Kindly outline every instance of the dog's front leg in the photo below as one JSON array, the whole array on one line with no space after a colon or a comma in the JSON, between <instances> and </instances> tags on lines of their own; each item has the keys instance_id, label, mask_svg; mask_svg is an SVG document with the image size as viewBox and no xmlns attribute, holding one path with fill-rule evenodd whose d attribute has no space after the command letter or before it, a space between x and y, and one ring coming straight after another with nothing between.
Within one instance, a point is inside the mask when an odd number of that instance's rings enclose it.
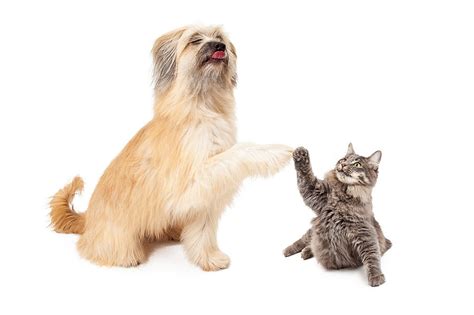
<instances>
[{"instance_id":1,"label":"dog's front leg","mask_svg":"<svg viewBox=\"0 0 474 315\"><path fill-rule=\"evenodd\" d=\"M227 198L229 194L233 195L244 179L251 176L269 176L274 174L286 165L292 156L292 149L284 145L265 145L243 144L237 144L229 149L212 157L204 164L202 169L194 175L194 180L180 200L180 205L176 208L188 209L190 205L197 209L209 209L209 204L211 200L216 201L221 205L223 199Z\"/></svg>"},{"instance_id":2,"label":"dog's front leg","mask_svg":"<svg viewBox=\"0 0 474 315\"><path fill-rule=\"evenodd\" d=\"M191 185L181 199L178 209L190 209L185 212L187 222L182 232L181 239L190 260L206 271L213 271L227 268L230 263L229 257L220 251L217 244L216 235L219 216L224 208L229 204L243 179L250 176L269 176L281 169L290 159L292 155L292 148L282 145L267 145L237 144L228 150L212 157L206 162L201 171L197 173Z\"/></svg>"},{"instance_id":3,"label":"dog's front leg","mask_svg":"<svg viewBox=\"0 0 474 315\"><path fill-rule=\"evenodd\" d=\"M274 174L286 165L291 158L293 149L285 145L279 145L275 144L267 145L259 145L247 143L239 143L227 150L213 157L209 160L207 168L208 174L213 180L220 185L228 182L241 181L247 177L252 176L269 176Z\"/></svg>"},{"instance_id":4,"label":"dog's front leg","mask_svg":"<svg viewBox=\"0 0 474 315\"><path fill-rule=\"evenodd\" d=\"M230 258L224 253L219 250L216 239L217 227L219 217L217 213L208 212L200 214L193 218L193 220L186 225L182 233L181 238L188 257L191 261L206 271L215 271L227 268L230 263Z\"/></svg>"}]
</instances>

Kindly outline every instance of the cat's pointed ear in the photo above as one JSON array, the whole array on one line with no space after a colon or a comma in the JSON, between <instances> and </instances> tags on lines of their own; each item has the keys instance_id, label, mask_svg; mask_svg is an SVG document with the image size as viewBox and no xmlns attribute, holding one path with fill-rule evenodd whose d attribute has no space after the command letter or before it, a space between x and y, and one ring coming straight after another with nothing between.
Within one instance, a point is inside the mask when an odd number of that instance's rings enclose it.
<instances>
[{"instance_id":1,"label":"cat's pointed ear","mask_svg":"<svg viewBox=\"0 0 474 315\"><path fill-rule=\"evenodd\" d=\"M352 143L349 143L346 155L347 156L354 154L355 154L355 151L354 151Z\"/></svg>"},{"instance_id":2,"label":"cat's pointed ear","mask_svg":"<svg viewBox=\"0 0 474 315\"><path fill-rule=\"evenodd\" d=\"M380 162L382 156L382 152L378 150L379 151L376 151L370 156L368 158L369 163L377 169Z\"/></svg>"}]
</instances>

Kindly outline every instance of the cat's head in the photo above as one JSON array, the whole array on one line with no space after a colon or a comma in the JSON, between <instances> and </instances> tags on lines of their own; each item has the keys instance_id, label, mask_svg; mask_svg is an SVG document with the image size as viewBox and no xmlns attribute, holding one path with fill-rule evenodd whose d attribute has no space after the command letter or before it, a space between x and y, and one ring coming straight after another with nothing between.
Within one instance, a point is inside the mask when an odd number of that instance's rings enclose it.
<instances>
[{"instance_id":1,"label":"cat's head","mask_svg":"<svg viewBox=\"0 0 474 315\"><path fill-rule=\"evenodd\" d=\"M351 143L350 143L345 157L339 160L336 165L335 170L336 176L339 181L345 184L351 185L374 186L378 176L378 169L382 154L381 151L376 151L368 157L364 157L356 154Z\"/></svg>"}]
</instances>

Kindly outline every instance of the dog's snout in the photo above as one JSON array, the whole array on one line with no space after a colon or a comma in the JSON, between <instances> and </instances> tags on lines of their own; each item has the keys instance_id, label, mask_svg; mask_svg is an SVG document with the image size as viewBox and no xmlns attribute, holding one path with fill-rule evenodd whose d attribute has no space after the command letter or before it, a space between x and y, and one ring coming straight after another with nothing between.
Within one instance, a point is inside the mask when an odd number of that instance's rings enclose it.
<instances>
[{"instance_id":1,"label":"dog's snout","mask_svg":"<svg viewBox=\"0 0 474 315\"><path fill-rule=\"evenodd\" d=\"M226 45L224 43L220 42L211 42L209 43L212 48L216 51L225 51L226 49Z\"/></svg>"}]
</instances>

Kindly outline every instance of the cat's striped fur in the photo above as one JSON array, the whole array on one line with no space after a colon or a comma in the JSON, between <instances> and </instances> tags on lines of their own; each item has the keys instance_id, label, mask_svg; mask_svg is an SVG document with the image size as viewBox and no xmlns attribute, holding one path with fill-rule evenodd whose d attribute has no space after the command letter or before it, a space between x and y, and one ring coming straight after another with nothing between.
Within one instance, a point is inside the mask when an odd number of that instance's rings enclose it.
<instances>
[{"instance_id":1,"label":"cat's striped fur","mask_svg":"<svg viewBox=\"0 0 474 315\"><path fill-rule=\"evenodd\" d=\"M301 147L295 150L293 155L297 174L298 187L306 205L312 209L318 216L312 220L312 226L301 238L285 249L284 256L290 256L300 252L304 260L316 256L317 260L327 269L355 268L364 265L367 271L370 286L377 286L384 283L385 279L380 266L380 258L391 246L391 242L385 238L380 227L373 214L371 193L377 179L381 152L377 151L368 158L356 155L350 143L346 156L337 163L336 168L330 171L323 180L317 179L312 172L308 151Z\"/></svg>"}]
</instances>

